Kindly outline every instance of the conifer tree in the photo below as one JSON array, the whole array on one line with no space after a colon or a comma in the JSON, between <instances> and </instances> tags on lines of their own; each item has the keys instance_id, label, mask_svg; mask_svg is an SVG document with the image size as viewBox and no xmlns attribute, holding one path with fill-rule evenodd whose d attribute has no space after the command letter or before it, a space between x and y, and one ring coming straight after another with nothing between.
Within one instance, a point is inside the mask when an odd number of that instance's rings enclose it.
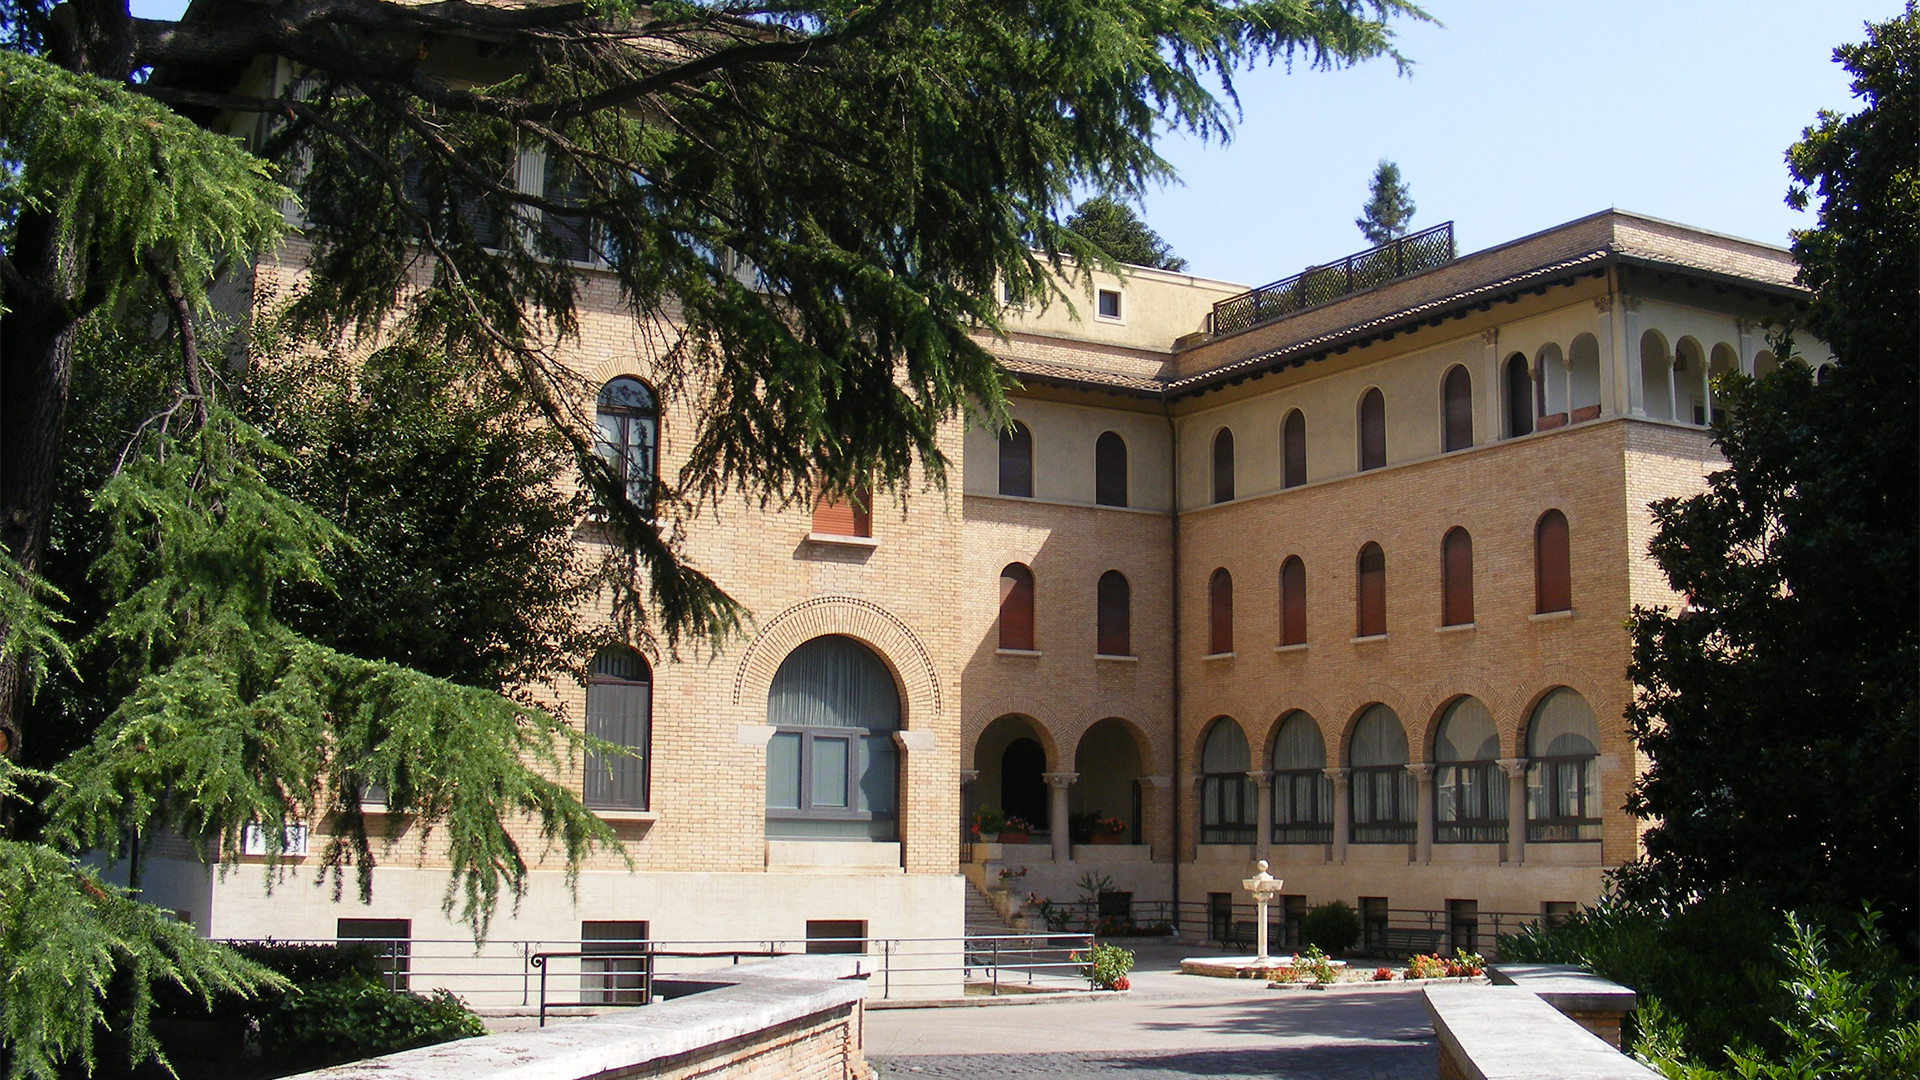
<instances>
[{"instance_id":1,"label":"conifer tree","mask_svg":"<svg viewBox=\"0 0 1920 1080\"><path fill-rule=\"evenodd\" d=\"M1066 221L1067 230L1090 242L1115 261L1177 272L1186 269L1187 261L1175 255L1170 245L1139 218L1130 207L1107 196L1096 196L1081 203Z\"/></svg>"},{"instance_id":2,"label":"conifer tree","mask_svg":"<svg viewBox=\"0 0 1920 1080\"><path fill-rule=\"evenodd\" d=\"M1379 162L1370 184L1369 198L1355 224L1371 244L1380 245L1405 235L1417 207L1410 196L1409 186L1402 179L1400 170L1396 163L1383 158Z\"/></svg>"}]
</instances>

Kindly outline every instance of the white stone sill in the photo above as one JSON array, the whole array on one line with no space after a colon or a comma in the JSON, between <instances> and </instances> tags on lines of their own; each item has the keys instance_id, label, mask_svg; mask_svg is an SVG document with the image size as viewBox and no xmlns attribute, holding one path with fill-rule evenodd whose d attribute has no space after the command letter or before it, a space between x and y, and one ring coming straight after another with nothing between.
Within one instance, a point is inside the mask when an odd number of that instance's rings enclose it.
<instances>
[{"instance_id":1,"label":"white stone sill","mask_svg":"<svg viewBox=\"0 0 1920 1080\"><path fill-rule=\"evenodd\" d=\"M1357 636L1351 638L1350 642L1354 644L1362 644L1380 642L1384 642L1388 640L1389 635L1384 633L1375 635Z\"/></svg>"},{"instance_id":2,"label":"white stone sill","mask_svg":"<svg viewBox=\"0 0 1920 1080\"><path fill-rule=\"evenodd\" d=\"M1477 623L1468 623L1466 624L1443 625L1435 628L1435 632L1441 634L1448 634L1472 632L1477 629Z\"/></svg>"},{"instance_id":3,"label":"white stone sill","mask_svg":"<svg viewBox=\"0 0 1920 1080\"><path fill-rule=\"evenodd\" d=\"M994 651L998 656L1022 659L1039 659L1043 654L1038 650L1021 650L998 648Z\"/></svg>"},{"instance_id":4,"label":"white stone sill","mask_svg":"<svg viewBox=\"0 0 1920 1080\"><path fill-rule=\"evenodd\" d=\"M1575 613L1572 609L1532 614L1528 617L1530 622L1540 623L1571 619Z\"/></svg>"},{"instance_id":5,"label":"white stone sill","mask_svg":"<svg viewBox=\"0 0 1920 1080\"><path fill-rule=\"evenodd\" d=\"M804 537L807 543L825 546L835 546L870 550L878 547L878 542L875 538L843 535L814 533L810 532Z\"/></svg>"},{"instance_id":6,"label":"white stone sill","mask_svg":"<svg viewBox=\"0 0 1920 1080\"><path fill-rule=\"evenodd\" d=\"M1232 651L1206 654L1202 656L1202 660L1208 662L1213 662L1231 660L1236 657L1236 653Z\"/></svg>"},{"instance_id":7,"label":"white stone sill","mask_svg":"<svg viewBox=\"0 0 1920 1080\"><path fill-rule=\"evenodd\" d=\"M590 811L602 820L609 823L645 823L650 824L659 820L660 814L654 811L609 808L597 809L589 807Z\"/></svg>"},{"instance_id":8,"label":"white stone sill","mask_svg":"<svg viewBox=\"0 0 1920 1080\"><path fill-rule=\"evenodd\" d=\"M1137 664L1140 659L1138 655L1108 654L1101 654L1097 653L1094 657L1096 661Z\"/></svg>"},{"instance_id":9,"label":"white stone sill","mask_svg":"<svg viewBox=\"0 0 1920 1080\"><path fill-rule=\"evenodd\" d=\"M1276 646L1273 650L1276 654L1305 653L1309 648L1309 643L1298 643L1296 644Z\"/></svg>"}]
</instances>

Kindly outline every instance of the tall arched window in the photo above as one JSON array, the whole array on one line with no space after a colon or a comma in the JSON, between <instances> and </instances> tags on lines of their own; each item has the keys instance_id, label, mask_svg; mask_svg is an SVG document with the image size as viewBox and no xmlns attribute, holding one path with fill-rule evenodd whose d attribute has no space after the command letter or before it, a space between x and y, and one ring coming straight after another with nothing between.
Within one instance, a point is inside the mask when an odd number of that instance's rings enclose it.
<instances>
[{"instance_id":1,"label":"tall arched window","mask_svg":"<svg viewBox=\"0 0 1920 1080\"><path fill-rule=\"evenodd\" d=\"M998 491L1002 496L1033 497L1033 444L1031 431L1022 423L1014 420L999 436L999 476Z\"/></svg>"},{"instance_id":2,"label":"tall arched window","mask_svg":"<svg viewBox=\"0 0 1920 1080\"><path fill-rule=\"evenodd\" d=\"M1355 724L1349 749L1351 842L1358 844L1385 844L1412 843L1415 837L1417 787L1408 768L1408 742L1398 714L1381 703L1368 707Z\"/></svg>"},{"instance_id":3,"label":"tall arched window","mask_svg":"<svg viewBox=\"0 0 1920 1080\"><path fill-rule=\"evenodd\" d=\"M1383 551L1377 543L1369 542L1362 547L1356 559L1356 637L1367 637L1383 635L1387 632L1385 594L1385 572Z\"/></svg>"},{"instance_id":4,"label":"tall arched window","mask_svg":"<svg viewBox=\"0 0 1920 1080\"><path fill-rule=\"evenodd\" d=\"M1529 724L1527 740L1528 759L1527 790L1528 842L1595 841L1600 840L1600 805L1598 787L1598 730L1591 707L1578 692L1562 686L1548 694L1535 709Z\"/></svg>"},{"instance_id":5,"label":"tall arched window","mask_svg":"<svg viewBox=\"0 0 1920 1080\"><path fill-rule=\"evenodd\" d=\"M1307 481L1307 461L1306 422L1302 410L1294 409L1289 412L1283 422L1282 435L1283 463L1283 487L1290 488L1304 485Z\"/></svg>"},{"instance_id":6,"label":"tall arched window","mask_svg":"<svg viewBox=\"0 0 1920 1080\"><path fill-rule=\"evenodd\" d=\"M591 665L586 690L586 735L632 750L633 756L589 753L584 760L583 801L592 808L647 810L649 787L651 698L651 670L640 653L623 645L610 645L598 651Z\"/></svg>"},{"instance_id":7,"label":"tall arched window","mask_svg":"<svg viewBox=\"0 0 1920 1080\"><path fill-rule=\"evenodd\" d=\"M1442 843L1503 843L1507 838L1507 778L1497 761L1500 755L1499 738L1492 715L1484 704L1474 697L1462 697L1450 705L1442 717L1435 738L1435 841Z\"/></svg>"},{"instance_id":8,"label":"tall arched window","mask_svg":"<svg viewBox=\"0 0 1920 1080\"><path fill-rule=\"evenodd\" d=\"M1128 505L1128 451L1124 440L1117 432L1105 431L1097 438L1095 448L1095 500L1098 505L1124 507Z\"/></svg>"},{"instance_id":9,"label":"tall arched window","mask_svg":"<svg viewBox=\"0 0 1920 1080\"><path fill-rule=\"evenodd\" d=\"M1364 471L1384 467L1387 460L1386 433L1383 396L1379 388L1369 388L1361 397L1358 408L1359 456L1359 470Z\"/></svg>"},{"instance_id":10,"label":"tall arched window","mask_svg":"<svg viewBox=\"0 0 1920 1080\"><path fill-rule=\"evenodd\" d=\"M1224 568L1219 568L1211 575L1209 583L1209 654L1233 653L1233 588L1231 574Z\"/></svg>"},{"instance_id":11,"label":"tall arched window","mask_svg":"<svg viewBox=\"0 0 1920 1080\"><path fill-rule=\"evenodd\" d=\"M1650 329L1642 334L1640 345L1641 398L1644 415L1652 419L1669 420L1676 418L1673 408L1674 392L1674 377L1673 358L1669 352L1665 339L1657 330Z\"/></svg>"},{"instance_id":12,"label":"tall arched window","mask_svg":"<svg viewBox=\"0 0 1920 1080\"><path fill-rule=\"evenodd\" d=\"M1324 772L1326 761L1324 740L1316 723L1306 712L1294 711L1284 718L1276 733L1272 750L1272 796L1273 804L1272 843L1329 843L1332 839L1332 781Z\"/></svg>"},{"instance_id":13,"label":"tall arched window","mask_svg":"<svg viewBox=\"0 0 1920 1080\"><path fill-rule=\"evenodd\" d=\"M1234 439L1231 429L1222 427L1216 434L1212 448L1213 486L1213 503L1231 502L1235 497L1235 458Z\"/></svg>"},{"instance_id":14,"label":"tall arched window","mask_svg":"<svg viewBox=\"0 0 1920 1080\"><path fill-rule=\"evenodd\" d=\"M1538 518L1535 531L1536 553L1536 613L1571 611L1570 554L1569 526L1565 515L1557 509L1549 509Z\"/></svg>"},{"instance_id":15,"label":"tall arched window","mask_svg":"<svg viewBox=\"0 0 1920 1080\"><path fill-rule=\"evenodd\" d=\"M642 510L652 510L657 469L659 418L657 400L652 390L635 377L621 376L610 381L601 390L596 405L596 451L609 465L623 484L628 500Z\"/></svg>"},{"instance_id":16,"label":"tall arched window","mask_svg":"<svg viewBox=\"0 0 1920 1080\"><path fill-rule=\"evenodd\" d=\"M1289 556L1282 564L1280 571L1280 644L1284 646L1305 644L1307 640L1306 617L1306 578L1303 561L1297 556Z\"/></svg>"},{"instance_id":17,"label":"tall arched window","mask_svg":"<svg viewBox=\"0 0 1920 1080\"><path fill-rule=\"evenodd\" d=\"M1240 726L1230 717L1222 716L1215 719L1205 738L1201 758L1201 844L1252 844L1256 837L1257 808L1254 803L1255 793L1247 774L1252 769L1248 744Z\"/></svg>"},{"instance_id":18,"label":"tall arched window","mask_svg":"<svg viewBox=\"0 0 1920 1080\"><path fill-rule=\"evenodd\" d=\"M1035 583L1032 571L1025 564L1013 563L1002 569L1000 580L999 649L1032 652L1035 648Z\"/></svg>"},{"instance_id":19,"label":"tall arched window","mask_svg":"<svg viewBox=\"0 0 1920 1080\"><path fill-rule=\"evenodd\" d=\"M1443 405L1444 453L1470 448L1473 444L1473 427L1471 378L1465 366L1456 365L1447 372L1443 381Z\"/></svg>"},{"instance_id":20,"label":"tall arched window","mask_svg":"<svg viewBox=\"0 0 1920 1080\"><path fill-rule=\"evenodd\" d=\"M1600 414L1600 373L1598 340L1592 333L1581 333L1574 338L1568 349L1568 366L1570 422L1577 423L1593 419Z\"/></svg>"},{"instance_id":21,"label":"tall arched window","mask_svg":"<svg viewBox=\"0 0 1920 1080\"><path fill-rule=\"evenodd\" d=\"M1132 656L1130 640L1130 586L1126 577L1116 570L1109 570L1099 578L1097 588L1097 654L1112 656Z\"/></svg>"},{"instance_id":22,"label":"tall arched window","mask_svg":"<svg viewBox=\"0 0 1920 1080\"><path fill-rule=\"evenodd\" d=\"M1442 625L1452 626L1467 625L1474 622L1473 569L1472 541L1469 533L1464 528L1456 526L1448 531L1443 538L1442 562L1443 610Z\"/></svg>"},{"instance_id":23,"label":"tall arched window","mask_svg":"<svg viewBox=\"0 0 1920 1080\"><path fill-rule=\"evenodd\" d=\"M888 668L870 649L850 637L831 635L811 639L789 654L775 674L768 697L768 724L776 730L768 745L766 813L766 835L770 838L892 841L896 835L898 763L893 733L900 728L901 710L897 686Z\"/></svg>"},{"instance_id":24,"label":"tall arched window","mask_svg":"<svg viewBox=\"0 0 1920 1080\"><path fill-rule=\"evenodd\" d=\"M1533 385L1526 355L1516 352L1509 357L1505 365L1505 386L1507 433L1510 438L1529 434L1533 432L1534 398Z\"/></svg>"}]
</instances>

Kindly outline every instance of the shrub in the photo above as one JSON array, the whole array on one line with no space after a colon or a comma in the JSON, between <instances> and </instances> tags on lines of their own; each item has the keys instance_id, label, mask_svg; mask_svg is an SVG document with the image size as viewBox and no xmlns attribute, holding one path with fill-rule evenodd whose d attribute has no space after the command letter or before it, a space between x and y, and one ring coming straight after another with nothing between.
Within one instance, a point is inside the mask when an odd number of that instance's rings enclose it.
<instances>
[{"instance_id":1,"label":"shrub","mask_svg":"<svg viewBox=\"0 0 1920 1080\"><path fill-rule=\"evenodd\" d=\"M1297 970L1305 979L1309 979L1317 986L1331 985L1338 979L1338 970L1318 945L1310 944L1297 961Z\"/></svg>"},{"instance_id":2,"label":"shrub","mask_svg":"<svg viewBox=\"0 0 1920 1080\"><path fill-rule=\"evenodd\" d=\"M1134 952L1120 947L1095 943L1079 973L1086 978L1098 989L1122 989L1119 983L1126 981L1134 962ZM1081 957L1076 953L1073 957L1077 962Z\"/></svg>"},{"instance_id":3,"label":"shrub","mask_svg":"<svg viewBox=\"0 0 1920 1080\"><path fill-rule=\"evenodd\" d=\"M1328 955L1337 955L1351 948L1360 938L1362 929L1359 914L1342 900L1336 899L1310 909L1302 921L1301 932L1303 941L1311 946L1316 946Z\"/></svg>"},{"instance_id":4,"label":"shrub","mask_svg":"<svg viewBox=\"0 0 1920 1080\"><path fill-rule=\"evenodd\" d=\"M1448 974L1446 962L1436 955L1415 955L1410 957L1406 971L1406 979L1421 979L1442 978Z\"/></svg>"},{"instance_id":5,"label":"shrub","mask_svg":"<svg viewBox=\"0 0 1920 1080\"><path fill-rule=\"evenodd\" d=\"M1441 958L1447 977L1468 977L1482 975L1484 968L1484 959L1480 954L1467 952L1457 947L1453 958Z\"/></svg>"},{"instance_id":6,"label":"shrub","mask_svg":"<svg viewBox=\"0 0 1920 1080\"><path fill-rule=\"evenodd\" d=\"M1002 831L1006 823L1006 817L1001 810L995 807L984 806L977 809L973 816L974 834L997 834Z\"/></svg>"},{"instance_id":7,"label":"shrub","mask_svg":"<svg viewBox=\"0 0 1920 1080\"><path fill-rule=\"evenodd\" d=\"M484 1024L457 997L442 989L428 996L390 990L376 981L355 973L344 978L309 984L288 993L278 1004L260 1017L260 1040L263 1054L280 1062L319 1067L484 1034Z\"/></svg>"},{"instance_id":8,"label":"shrub","mask_svg":"<svg viewBox=\"0 0 1920 1080\"><path fill-rule=\"evenodd\" d=\"M1384 981L1391 981L1394 977L1392 969L1385 966L1380 966L1375 969L1372 977L1373 981L1379 982Z\"/></svg>"}]
</instances>

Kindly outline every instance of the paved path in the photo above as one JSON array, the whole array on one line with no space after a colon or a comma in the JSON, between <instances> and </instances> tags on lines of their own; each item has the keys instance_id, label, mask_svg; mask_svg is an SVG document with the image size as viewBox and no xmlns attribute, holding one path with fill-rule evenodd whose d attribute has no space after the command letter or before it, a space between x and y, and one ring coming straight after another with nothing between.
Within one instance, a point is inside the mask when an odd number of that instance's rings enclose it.
<instances>
[{"instance_id":1,"label":"paved path","mask_svg":"<svg viewBox=\"0 0 1920 1080\"><path fill-rule=\"evenodd\" d=\"M1266 989L1265 982L1214 979L1177 974L1177 958L1189 948L1143 950L1128 998L1053 1002L1000 1007L868 1011L866 1027L866 1051L885 1077L1023 1077L1155 1080L1209 1076L1259 1076L1293 1080L1371 1080L1375 1078L1432 1077L1437 1071L1437 1051L1419 989L1357 987L1323 991Z\"/></svg>"}]
</instances>

